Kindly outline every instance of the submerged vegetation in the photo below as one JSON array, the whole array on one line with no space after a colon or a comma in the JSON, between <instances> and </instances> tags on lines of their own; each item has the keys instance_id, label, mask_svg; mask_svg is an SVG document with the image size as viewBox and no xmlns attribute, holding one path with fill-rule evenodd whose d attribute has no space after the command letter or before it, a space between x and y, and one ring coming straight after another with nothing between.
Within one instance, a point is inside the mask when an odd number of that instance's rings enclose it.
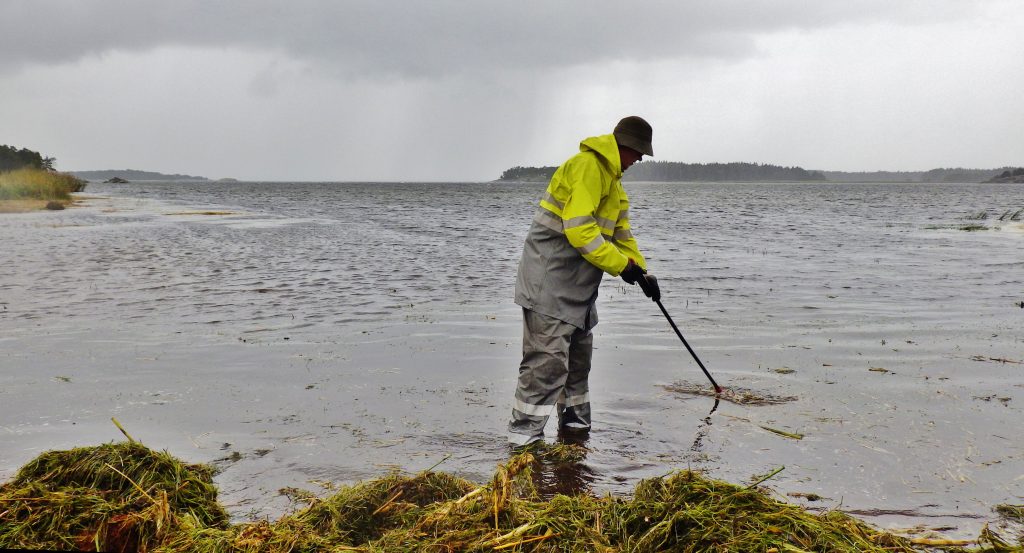
<instances>
[{"instance_id":1,"label":"submerged vegetation","mask_svg":"<svg viewBox=\"0 0 1024 553\"><path fill-rule=\"evenodd\" d=\"M965 224L948 225L931 225L923 227L930 230L952 229L970 232L992 230L996 231L1001 230L1002 226L1000 223L1018 223L1024 220L1024 208L1011 208L999 210L984 210L976 212L972 212L958 218L967 221L973 221ZM990 226L987 222L991 220L997 221Z\"/></svg>"},{"instance_id":2,"label":"submerged vegetation","mask_svg":"<svg viewBox=\"0 0 1024 553\"><path fill-rule=\"evenodd\" d=\"M539 497L530 474L540 461L574 463L580 460L564 448L540 448L515 455L483 485L431 470L410 476L397 473L339 489L329 497L293 493L308 505L274 522L263 520L232 525L217 500L210 467L189 464L131 441L45 453L23 467L11 481L0 487L0 547L159 552L468 551L537 551L608 552L629 551L902 552L937 546L956 551L965 543L934 539L909 539L876 530L836 510L814 513L774 499L754 485L744 487L709 479L691 470L639 482L631 498L556 495L548 500ZM971 551L1024 551L1020 545L1010 545L986 528Z\"/></svg>"},{"instance_id":3,"label":"submerged vegetation","mask_svg":"<svg viewBox=\"0 0 1024 553\"><path fill-rule=\"evenodd\" d=\"M1020 222L1024 216L1024 207L1017 209L1005 209L996 218L997 211L991 214L986 210L967 215L962 219L973 221L985 221L989 220L990 216L994 218L999 222ZM990 227L985 224L979 223L969 223L969 224L958 226L959 230L968 231L991 230L999 230L999 226Z\"/></svg>"},{"instance_id":4,"label":"submerged vegetation","mask_svg":"<svg viewBox=\"0 0 1024 553\"><path fill-rule=\"evenodd\" d=\"M719 393L705 384L697 384L685 381L678 381L673 383L659 386L666 391L686 395L697 395L711 397L740 405L773 405L796 401L798 397L792 396L774 395L739 387L733 387L725 388Z\"/></svg>"},{"instance_id":5,"label":"submerged vegetation","mask_svg":"<svg viewBox=\"0 0 1024 553\"><path fill-rule=\"evenodd\" d=\"M1024 212L1024 208L1014 210L1005 210L998 220L1001 221L1020 221Z\"/></svg>"},{"instance_id":6,"label":"submerged vegetation","mask_svg":"<svg viewBox=\"0 0 1024 553\"><path fill-rule=\"evenodd\" d=\"M996 506L994 510L1003 517L1009 520L1015 521L1020 523L1024 523L1024 505L1017 505L1001 504Z\"/></svg>"}]
</instances>

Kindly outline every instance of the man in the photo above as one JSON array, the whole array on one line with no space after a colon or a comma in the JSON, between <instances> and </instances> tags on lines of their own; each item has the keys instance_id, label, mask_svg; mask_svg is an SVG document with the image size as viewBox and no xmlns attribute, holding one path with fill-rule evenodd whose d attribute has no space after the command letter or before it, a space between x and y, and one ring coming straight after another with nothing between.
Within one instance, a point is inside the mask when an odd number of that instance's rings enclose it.
<instances>
[{"instance_id":1,"label":"man","mask_svg":"<svg viewBox=\"0 0 1024 553\"><path fill-rule=\"evenodd\" d=\"M523 307L524 323L523 356L507 438L512 446L523 446L542 439L544 427L554 406L561 431L588 432L591 422L588 381L592 352L592 329L598 322L595 302L603 273L618 276L631 285L638 283L649 298L661 299L656 278L646 274L646 263L632 235L628 214L628 199L620 181L623 172L645 155L653 156L651 125L638 116L622 118L611 134L587 138L580 143L580 151L556 170L537 210L526 239L517 274L515 302Z\"/></svg>"}]
</instances>

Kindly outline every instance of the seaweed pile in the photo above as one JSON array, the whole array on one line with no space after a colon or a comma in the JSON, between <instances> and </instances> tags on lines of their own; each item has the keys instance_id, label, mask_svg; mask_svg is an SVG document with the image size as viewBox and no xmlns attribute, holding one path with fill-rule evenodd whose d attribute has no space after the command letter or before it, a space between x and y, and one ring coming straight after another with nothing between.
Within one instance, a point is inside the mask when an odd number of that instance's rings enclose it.
<instances>
[{"instance_id":1,"label":"seaweed pile","mask_svg":"<svg viewBox=\"0 0 1024 553\"><path fill-rule=\"evenodd\" d=\"M227 528L229 515L217 502L217 492L212 480L214 472L210 466L186 464L164 452L155 452L135 441L68 450L46 452L23 466L11 481L0 486L0 547L37 548L59 550L146 551L182 528Z\"/></svg>"},{"instance_id":2,"label":"seaweed pile","mask_svg":"<svg viewBox=\"0 0 1024 553\"><path fill-rule=\"evenodd\" d=\"M426 471L413 475L393 474L342 488L328 497L304 496L307 506L274 522L264 520L232 524L217 500L210 467L189 464L131 441L43 454L23 467L12 480L0 486L0 547L127 552L251 552L562 551L575 552L734 551L783 552L903 552L940 544L915 541L877 530L836 510L818 514L775 500L761 490L709 479L689 470L639 482L631 498L556 495L545 501L537 494L530 474L538 462L577 462L580 457L563 448L539 448L512 456L483 486L440 472ZM1024 545L1009 545L986 528L972 552L1024 551Z\"/></svg>"}]
</instances>

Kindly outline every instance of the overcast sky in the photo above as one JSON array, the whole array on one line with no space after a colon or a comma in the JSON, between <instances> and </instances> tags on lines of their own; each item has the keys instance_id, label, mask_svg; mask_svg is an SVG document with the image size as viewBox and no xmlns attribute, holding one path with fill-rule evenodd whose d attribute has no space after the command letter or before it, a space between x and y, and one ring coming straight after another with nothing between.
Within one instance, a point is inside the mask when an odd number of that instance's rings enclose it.
<instances>
[{"instance_id":1,"label":"overcast sky","mask_svg":"<svg viewBox=\"0 0 1024 553\"><path fill-rule=\"evenodd\" d=\"M653 124L655 159L690 162L746 161L835 170L916 170L956 166L984 168L1024 164L1024 5L1020 0L738 0L611 2L600 0L264 1L133 0L97 1L1 0L0 5L0 142L54 155L61 170L127 168L255 180L491 180L513 165L556 165L575 152L580 138L609 132L622 115L641 115Z\"/></svg>"}]
</instances>

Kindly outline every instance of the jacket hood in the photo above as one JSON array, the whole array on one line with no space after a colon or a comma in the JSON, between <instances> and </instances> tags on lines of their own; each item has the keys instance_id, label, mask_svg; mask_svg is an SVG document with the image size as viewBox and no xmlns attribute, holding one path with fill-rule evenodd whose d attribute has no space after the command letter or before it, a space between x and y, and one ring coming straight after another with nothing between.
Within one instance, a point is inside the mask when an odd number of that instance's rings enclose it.
<instances>
[{"instance_id":1,"label":"jacket hood","mask_svg":"<svg viewBox=\"0 0 1024 553\"><path fill-rule=\"evenodd\" d=\"M612 134L607 134L584 139L580 144L580 152L593 151L607 168L609 172L617 178L621 178L622 174L621 163L617 142Z\"/></svg>"}]
</instances>

